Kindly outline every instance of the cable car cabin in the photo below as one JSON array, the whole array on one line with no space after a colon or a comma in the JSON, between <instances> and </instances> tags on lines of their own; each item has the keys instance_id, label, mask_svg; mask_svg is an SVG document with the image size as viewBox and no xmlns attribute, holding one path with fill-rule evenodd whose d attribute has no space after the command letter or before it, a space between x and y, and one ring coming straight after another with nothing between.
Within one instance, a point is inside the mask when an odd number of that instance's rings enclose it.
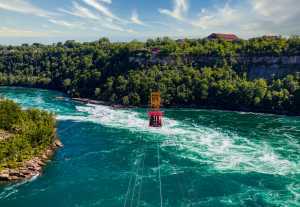
<instances>
[{"instance_id":1,"label":"cable car cabin","mask_svg":"<svg viewBox=\"0 0 300 207\"><path fill-rule=\"evenodd\" d=\"M162 127L162 120L163 112L157 111L152 111L148 113L149 117L149 126L152 127Z\"/></svg>"},{"instance_id":2,"label":"cable car cabin","mask_svg":"<svg viewBox=\"0 0 300 207\"><path fill-rule=\"evenodd\" d=\"M162 127L162 122L163 112L160 111L161 100L160 93L161 92L153 92L151 93L150 102L150 112L148 113L149 119L149 126L152 127Z\"/></svg>"}]
</instances>

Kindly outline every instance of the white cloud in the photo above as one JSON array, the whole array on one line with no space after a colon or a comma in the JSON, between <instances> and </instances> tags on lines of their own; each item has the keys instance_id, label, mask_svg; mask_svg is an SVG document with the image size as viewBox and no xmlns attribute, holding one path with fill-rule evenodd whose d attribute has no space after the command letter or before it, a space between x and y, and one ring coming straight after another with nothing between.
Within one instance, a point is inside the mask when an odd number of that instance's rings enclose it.
<instances>
[{"instance_id":1,"label":"white cloud","mask_svg":"<svg viewBox=\"0 0 300 207\"><path fill-rule=\"evenodd\" d=\"M99 0L101 1L108 4L112 4L112 0Z\"/></svg>"},{"instance_id":2,"label":"white cloud","mask_svg":"<svg viewBox=\"0 0 300 207\"><path fill-rule=\"evenodd\" d=\"M109 9L110 8L108 8L100 3L96 0L83 0L83 2L84 2L88 5L92 7L98 11L104 16L110 18L114 20L122 21L121 19L112 13ZM106 2L110 2L112 1L103 0Z\"/></svg>"},{"instance_id":3,"label":"white cloud","mask_svg":"<svg viewBox=\"0 0 300 207\"><path fill-rule=\"evenodd\" d=\"M104 28L106 32L108 30L106 29L118 32L128 33L132 34L136 34L137 32L131 29L124 28L124 27L114 23L107 21L98 22L101 24L97 27L97 25L93 27L91 27L92 30L97 31L103 31L103 29L101 28Z\"/></svg>"},{"instance_id":4,"label":"white cloud","mask_svg":"<svg viewBox=\"0 0 300 207\"><path fill-rule=\"evenodd\" d=\"M235 22L242 20L241 18L240 11L232 8L227 4L223 7L217 8L216 11L210 11L203 9L199 15L199 19L194 21L190 21L191 24L197 27L199 27L203 29L215 28L220 27L220 28L225 27Z\"/></svg>"},{"instance_id":5,"label":"white cloud","mask_svg":"<svg viewBox=\"0 0 300 207\"><path fill-rule=\"evenodd\" d=\"M298 0L252 0L251 3L254 9L257 14L262 16L263 17L267 20L280 23L288 20L292 18L300 18L300 1Z\"/></svg>"},{"instance_id":6,"label":"white cloud","mask_svg":"<svg viewBox=\"0 0 300 207\"><path fill-rule=\"evenodd\" d=\"M65 27L72 29L77 28L83 29L82 25L83 24L78 22L72 23L67 21L61 20L49 19L48 21L52 23L53 24L54 24Z\"/></svg>"},{"instance_id":7,"label":"white cloud","mask_svg":"<svg viewBox=\"0 0 300 207\"><path fill-rule=\"evenodd\" d=\"M225 32L236 33L245 37L257 36L267 34L280 34L284 35L299 34L300 30L298 22L300 18L300 0L249 0L245 3L231 6L227 2L224 6L220 6L210 9L202 8L198 20L190 19L185 21L197 28L202 28L202 33L219 32Z\"/></svg>"},{"instance_id":8,"label":"white cloud","mask_svg":"<svg viewBox=\"0 0 300 207\"><path fill-rule=\"evenodd\" d=\"M122 32L126 32L127 30L120 26L115 24L110 24L106 22L102 22L104 23L100 24L106 28L113 30Z\"/></svg>"},{"instance_id":9,"label":"white cloud","mask_svg":"<svg viewBox=\"0 0 300 207\"><path fill-rule=\"evenodd\" d=\"M83 18L87 18L97 20L99 19L99 16L96 15L88 9L80 5L76 2L72 2L73 5L73 9L72 7L71 11L63 9L62 8L58 9L58 10L67 14Z\"/></svg>"},{"instance_id":10,"label":"white cloud","mask_svg":"<svg viewBox=\"0 0 300 207\"><path fill-rule=\"evenodd\" d=\"M54 13L47 11L41 8L35 6L29 2L25 0L0 0L0 9L16 12L25 14L29 14L42 17L49 17L53 15L54 15Z\"/></svg>"},{"instance_id":11,"label":"white cloud","mask_svg":"<svg viewBox=\"0 0 300 207\"><path fill-rule=\"evenodd\" d=\"M89 27L93 30L94 30L98 27L120 32L132 33L132 30L125 28L121 25L120 26L119 21L113 21L117 18L111 18L115 16L111 13L104 12L101 16L94 13L87 8L82 6L76 2L72 2L73 6L70 11L62 8L57 9L66 14L67 14L85 19L93 20L91 21L86 22L86 24L91 26ZM69 24L71 23L70 22L54 20L54 22L52 18L51 22L58 25L63 26L65 26L70 28L74 28L77 26L78 28L82 28L82 24L78 23L77 24L79 25L74 25L74 23ZM105 0L101 0L106 2L107 3L111 2L112 1ZM83 0L83 1L91 3L91 1L89 0ZM98 1L97 4L98 6Z\"/></svg>"},{"instance_id":12,"label":"white cloud","mask_svg":"<svg viewBox=\"0 0 300 207\"><path fill-rule=\"evenodd\" d=\"M97 34L92 30L100 30L101 34L123 36L127 34L138 34L129 27L134 27L143 26L142 35L148 37L169 35L173 37L203 37L213 32L235 33L243 38L268 34L280 34L285 35L300 34L299 20L300 18L300 0L249 0L239 1L225 0L226 4L211 4L206 8L196 7L199 0L168 0L171 4L170 8L166 7L158 10L161 14L172 18L175 21L163 21L164 18L151 20L144 22L144 14L135 10L130 13L127 19L121 17L118 13L114 13L112 0L71 0L69 7L60 8L58 13L53 12L45 7L40 7L33 2L44 2L41 0L0 0L0 12L4 11L14 12L40 17L40 28L35 27L32 23L32 28L22 29L22 24L26 19L21 19L19 25L14 19L10 20L13 14L9 14L3 21L7 25L15 23L14 28L0 27L0 37L5 35L14 37L19 36L31 37L44 36L55 33L50 29L57 25L63 29L66 35L67 32L83 35ZM189 7L195 7L190 12L198 11L200 13L189 13ZM127 0L118 0L125 4ZM214 1L212 2L223 2L225 1ZM84 29L86 29L78 31L75 29ZM134 35L127 35L133 38Z\"/></svg>"},{"instance_id":13,"label":"white cloud","mask_svg":"<svg viewBox=\"0 0 300 207\"><path fill-rule=\"evenodd\" d=\"M132 12L131 21L134 25L135 24L145 26L146 24L141 20L140 19L138 14L136 10L135 10Z\"/></svg>"},{"instance_id":14,"label":"white cloud","mask_svg":"<svg viewBox=\"0 0 300 207\"><path fill-rule=\"evenodd\" d=\"M57 31L38 31L22 29L15 28L1 27L0 28L0 37L48 37L54 35L60 34L63 32Z\"/></svg>"},{"instance_id":15,"label":"white cloud","mask_svg":"<svg viewBox=\"0 0 300 207\"><path fill-rule=\"evenodd\" d=\"M165 14L174 18L178 20L184 20L184 17L187 11L188 11L189 3L188 5L188 0L173 0L173 5L174 3L173 9L172 11L167 9L159 9L159 11L161 14Z\"/></svg>"}]
</instances>

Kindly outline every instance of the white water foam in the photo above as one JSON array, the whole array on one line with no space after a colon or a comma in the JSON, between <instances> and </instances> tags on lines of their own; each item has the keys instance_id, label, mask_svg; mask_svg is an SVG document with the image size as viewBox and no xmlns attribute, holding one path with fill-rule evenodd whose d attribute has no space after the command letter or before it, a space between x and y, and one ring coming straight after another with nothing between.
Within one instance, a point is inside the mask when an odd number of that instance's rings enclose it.
<instances>
[{"instance_id":1,"label":"white water foam","mask_svg":"<svg viewBox=\"0 0 300 207\"><path fill-rule=\"evenodd\" d=\"M296 206L300 206L300 184L298 183L295 183L291 184L287 186L287 190L293 195L293 199L291 199L290 203Z\"/></svg>"},{"instance_id":2,"label":"white water foam","mask_svg":"<svg viewBox=\"0 0 300 207\"><path fill-rule=\"evenodd\" d=\"M39 174L36 175L31 178L32 179L25 180L21 182L11 185L7 186L9 187L4 188L4 189L0 194L0 200L6 199L6 198L10 197L10 196L15 194L19 191L18 188L24 185L34 181L41 175Z\"/></svg>"},{"instance_id":3,"label":"white water foam","mask_svg":"<svg viewBox=\"0 0 300 207\"><path fill-rule=\"evenodd\" d=\"M257 143L253 142L247 138L238 136L234 134L223 132L219 130L210 128L203 126L191 125L175 120L164 118L164 127L160 129L149 128L147 120L140 117L138 112L123 110L115 110L110 107L89 104L89 105L77 107L78 112L85 113L86 116L81 115L69 116L57 116L59 120L83 121L96 123L110 127L127 129L138 132L142 132L158 134L162 135L162 147L167 147L173 145L178 145L179 151L174 151L174 156L180 156L184 158L188 158L194 160L200 160L212 164L215 169L224 171L228 170L233 171L256 172L270 174L276 174L283 175L300 173L300 164L286 159L275 153L271 146L266 143Z\"/></svg>"}]
</instances>

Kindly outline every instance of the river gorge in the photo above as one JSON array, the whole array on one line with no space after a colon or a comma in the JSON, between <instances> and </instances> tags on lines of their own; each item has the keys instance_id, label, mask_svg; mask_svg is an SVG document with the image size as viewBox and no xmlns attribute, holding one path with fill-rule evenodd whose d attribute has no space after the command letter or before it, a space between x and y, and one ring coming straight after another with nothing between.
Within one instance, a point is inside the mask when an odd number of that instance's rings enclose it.
<instances>
[{"instance_id":1,"label":"river gorge","mask_svg":"<svg viewBox=\"0 0 300 207\"><path fill-rule=\"evenodd\" d=\"M25 108L37 107L54 113L58 121L57 131L64 147L57 152L50 163L46 167L42 175L27 181L0 185L0 206L6 207L29 206L61 207L70 206L78 206L82 207L97 206L111 207L116 206L174 207L185 206L300 206L300 117L211 110L181 109L165 109L164 128L151 130L148 126L146 109L121 109L115 110L107 106L77 103L57 91L6 87L0 87L0 96L14 100Z\"/></svg>"}]
</instances>

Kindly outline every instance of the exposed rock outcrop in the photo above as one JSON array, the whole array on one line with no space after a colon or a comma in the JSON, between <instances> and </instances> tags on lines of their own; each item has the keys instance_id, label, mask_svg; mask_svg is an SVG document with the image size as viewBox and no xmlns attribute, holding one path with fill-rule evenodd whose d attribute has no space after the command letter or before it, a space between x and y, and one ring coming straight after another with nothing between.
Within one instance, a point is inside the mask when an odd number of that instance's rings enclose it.
<instances>
[{"instance_id":1,"label":"exposed rock outcrop","mask_svg":"<svg viewBox=\"0 0 300 207\"><path fill-rule=\"evenodd\" d=\"M138 67L144 66L163 65L179 65L177 64L191 65L195 67L213 66L219 63L223 64L222 63L222 59L226 59L226 62L233 66L234 68L238 68L242 69L247 72L250 79L261 78L270 79L274 77L281 77L290 74L294 74L300 71L300 56L257 56L249 57L245 56L229 57L221 58L213 56L201 56L185 54L171 54L169 55L161 55L139 56L134 56L129 58L129 62L134 65Z\"/></svg>"},{"instance_id":2,"label":"exposed rock outcrop","mask_svg":"<svg viewBox=\"0 0 300 207\"><path fill-rule=\"evenodd\" d=\"M6 131L2 130L0 130L0 141L2 141L10 138L11 136L12 138L12 134Z\"/></svg>"},{"instance_id":3,"label":"exposed rock outcrop","mask_svg":"<svg viewBox=\"0 0 300 207\"><path fill-rule=\"evenodd\" d=\"M1 171L0 172L0 181L5 182L13 181L17 181L27 179L29 179L42 173L43 168L49 160L53 155L58 148L63 147L63 145L59 139L55 139L52 145L49 147L42 153L38 156L35 157L30 160L26 161L19 166L18 168L12 169L7 168Z\"/></svg>"}]
</instances>

